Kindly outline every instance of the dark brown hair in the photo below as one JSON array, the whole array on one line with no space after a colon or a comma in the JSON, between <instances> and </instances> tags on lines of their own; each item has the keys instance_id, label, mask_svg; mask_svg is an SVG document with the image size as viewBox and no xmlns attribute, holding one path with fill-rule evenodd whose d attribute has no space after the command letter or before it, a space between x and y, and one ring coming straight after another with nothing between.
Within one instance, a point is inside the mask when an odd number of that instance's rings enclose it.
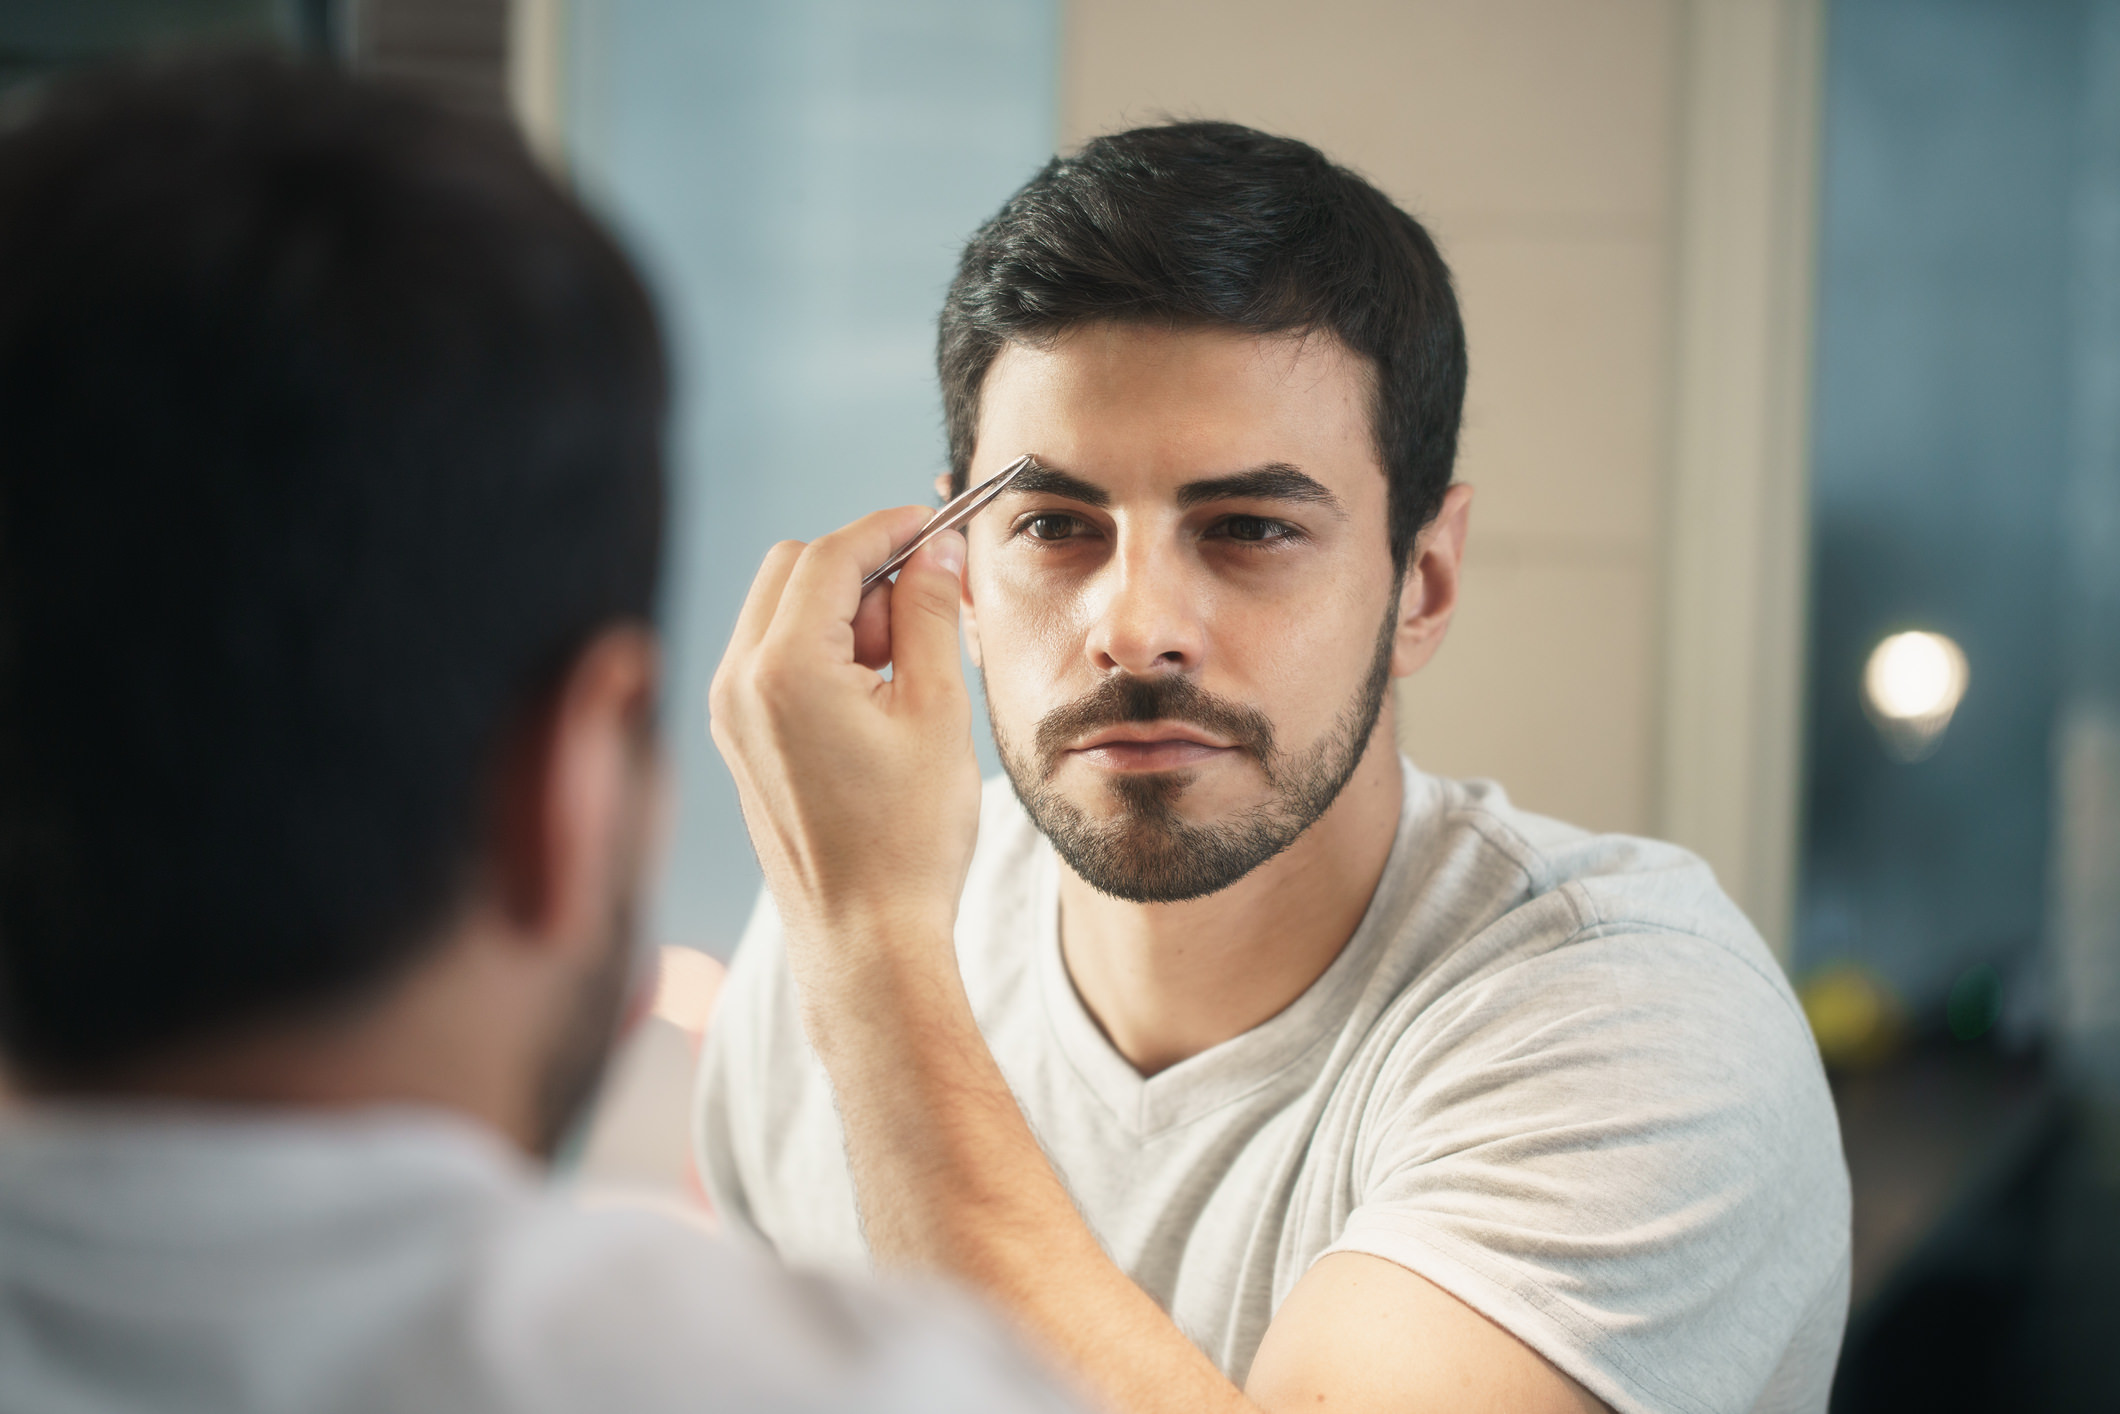
<instances>
[{"instance_id":1,"label":"dark brown hair","mask_svg":"<svg viewBox=\"0 0 2120 1414\"><path fill-rule=\"evenodd\" d=\"M1425 229L1372 185L1304 143L1228 123L1190 122L1143 128L1094 139L1072 156L1055 158L969 240L943 308L937 354L953 484L962 490L972 457L983 380L1004 343L1039 341L1093 320L1138 320L1232 328L1260 333L1325 332L1368 361L1374 372L1374 426L1379 459L1388 481L1391 553L1403 572L1418 531L1435 515L1452 475L1467 368L1464 334L1447 267Z\"/></svg>"},{"instance_id":2,"label":"dark brown hair","mask_svg":"<svg viewBox=\"0 0 2120 1414\"><path fill-rule=\"evenodd\" d=\"M22 1074L47 1082L89 1079L229 1028L352 1001L409 966L437 937L487 838L492 761L596 632L653 615L663 526L664 353L648 297L622 253L501 125L337 73L246 56L86 74L55 86L0 143L0 838L0 1046Z\"/></svg>"}]
</instances>

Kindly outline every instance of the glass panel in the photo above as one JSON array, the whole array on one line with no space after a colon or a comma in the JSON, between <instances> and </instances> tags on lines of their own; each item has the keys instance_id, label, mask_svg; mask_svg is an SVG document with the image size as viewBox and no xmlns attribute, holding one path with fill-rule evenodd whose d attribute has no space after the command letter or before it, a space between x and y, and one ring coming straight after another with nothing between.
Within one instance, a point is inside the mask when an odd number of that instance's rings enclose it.
<instances>
[{"instance_id":1,"label":"glass panel","mask_svg":"<svg viewBox=\"0 0 2120 1414\"><path fill-rule=\"evenodd\" d=\"M705 690L750 577L774 540L812 536L876 507L928 500L945 459L932 363L936 312L963 239L1052 153L1058 24L1053 0L797 0L769 5L671 0L586 0L572 8L568 105L570 158L579 187L626 231L655 278L679 361L676 516L668 725L680 782L679 818L654 936L727 955L739 935L757 889L757 871L726 774L705 731Z\"/></svg>"}]
</instances>

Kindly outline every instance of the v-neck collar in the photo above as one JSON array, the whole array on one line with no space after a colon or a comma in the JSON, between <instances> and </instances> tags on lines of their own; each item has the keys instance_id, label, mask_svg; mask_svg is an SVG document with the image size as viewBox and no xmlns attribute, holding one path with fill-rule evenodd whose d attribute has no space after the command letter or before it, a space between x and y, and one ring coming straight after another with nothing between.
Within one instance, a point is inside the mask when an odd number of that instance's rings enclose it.
<instances>
[{"instance_id":1,"label":"v-neck collar","mask_svg":"<svg viewBox=\"0 0 2120 1414\"><path fill-rule=\"evenodd\" d=\"M1146 1078L1116 1050L1083 1004L1066 966L1059 938L1059 858L1049 845L1038 852L1031 899L1038 984L1053 1039L1073 1070L1115 1119L1144 1138L1200 1118L1287 1076L1306 1057L1323 1055L1360 998L1390 932L1390 908L1379 906L1395 892L1389 884L1403 873L1414 832L1410 823L1427 815L1426 777L1401 758L1405 794L1391 852L1364 915L1338 956L1292 1003L1260 1025Z\"/></svg>"}]
</instances>

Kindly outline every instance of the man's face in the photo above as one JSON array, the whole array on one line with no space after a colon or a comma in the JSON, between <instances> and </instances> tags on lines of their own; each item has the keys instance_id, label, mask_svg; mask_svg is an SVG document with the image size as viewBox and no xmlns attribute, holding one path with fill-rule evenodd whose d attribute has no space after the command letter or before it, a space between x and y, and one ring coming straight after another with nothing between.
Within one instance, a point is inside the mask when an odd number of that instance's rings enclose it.
<instances>
[{"instance_id":1,"label":"man's face","mask_svg":"<svg viewBox=\"0 0 2120 1414\"><path fill-rule=\"evenodd\" d=\"M1335 339L1102 323L1073 329L1046 348L1008 345L985 380L972 481L1031 451L1041 463L971 525L966 617L1003 761L1032 816L1084 881L1119 898L1158 903L1216 893L1287 846L1327 809L1375 741L1390 677L1409 668L1394 655L1401 586L1389 553L1385 483L1374 444L1370 369Z\"/></svg>"}]
</instances>

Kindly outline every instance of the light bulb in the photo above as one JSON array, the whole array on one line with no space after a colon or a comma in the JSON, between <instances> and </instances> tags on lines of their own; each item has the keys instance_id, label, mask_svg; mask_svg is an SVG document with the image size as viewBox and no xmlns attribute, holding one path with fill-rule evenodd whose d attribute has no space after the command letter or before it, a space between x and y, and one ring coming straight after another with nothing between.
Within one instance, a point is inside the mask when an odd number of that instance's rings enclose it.
<instances>
[{"instance_id":1,"label":"light bulb","mask_svg":"<svg viewBox=\"0 0 2120 1414\"><path fill-rule=\"evenodd\" d=\"M1934 632L1910 631L1891 635L1879 642L1870 654L1863 677L1864 704L1890 755L1903 762L1918 761L1934 752L1970 682L1966 655L1951 638Z\"/></svg>"}]
</instances>

